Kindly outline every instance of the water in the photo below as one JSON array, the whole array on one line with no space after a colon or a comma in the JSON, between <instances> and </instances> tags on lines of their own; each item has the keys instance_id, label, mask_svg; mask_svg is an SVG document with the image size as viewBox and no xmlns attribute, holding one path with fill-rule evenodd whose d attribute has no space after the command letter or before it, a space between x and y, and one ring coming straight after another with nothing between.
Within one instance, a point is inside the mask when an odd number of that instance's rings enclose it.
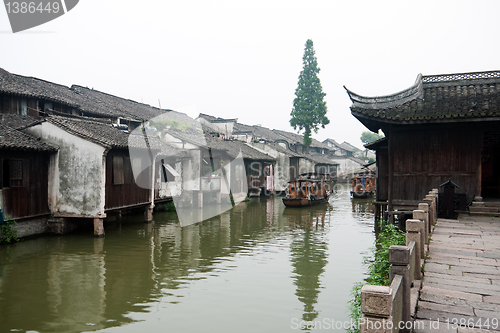
<instances>
[{"instance_id":1,"label":"water","mask_svg":"<svg viewBox=\"0 0 500 333\"><path fill-rule=\"evenodd\" d=\"M123 223L107 226L105 238L94 238L91 231L58 237L42 237L0 247L0 331L68 332L299 332L308 324L310 331L325 323L339 326L348 319L347 305L353 283L363 280L365 269L363 262L374 242L373 207L369 201L351 201L347 190L341 190L331 196L330 205L298 209L285 209L280 197L256 198L212 219L183 228L178 225L175 213L156 213L152 224L142 224L142 216L124 216Z\"/></svg>"}]
</instances>

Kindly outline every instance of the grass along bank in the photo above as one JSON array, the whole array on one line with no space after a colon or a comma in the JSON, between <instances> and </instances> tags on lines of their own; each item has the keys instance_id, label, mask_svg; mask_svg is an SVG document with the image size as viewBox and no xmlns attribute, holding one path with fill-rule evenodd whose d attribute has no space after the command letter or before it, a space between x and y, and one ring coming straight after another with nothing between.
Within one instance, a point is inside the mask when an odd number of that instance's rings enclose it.
<instances>
[{"instance_id":1,"label":"grass along bank","mask_svg":"<svg viewBox=\"0 0 500 333\"><path fill-rule=\"evenodd\" d=\"M389 269L390 265L389 260L389 247L392 245L406 245L406 237L405 232L400 230L397 226L389 224L382 220L379 222L375 222L382 224L381 230L375 242L375 247L371 248L372 254L370 258L365 260L365 264L368 264L367 278L363 282L359 282L354 285L351 294L352 298L349 302L348 308L350 313L350 317L353 323L358 323L362 315L361 310L361 289L364 284L389 286ZM359 328L357 325L347 329L348 332L353 333L359 333Z\"/></svg>"}]
</instances>

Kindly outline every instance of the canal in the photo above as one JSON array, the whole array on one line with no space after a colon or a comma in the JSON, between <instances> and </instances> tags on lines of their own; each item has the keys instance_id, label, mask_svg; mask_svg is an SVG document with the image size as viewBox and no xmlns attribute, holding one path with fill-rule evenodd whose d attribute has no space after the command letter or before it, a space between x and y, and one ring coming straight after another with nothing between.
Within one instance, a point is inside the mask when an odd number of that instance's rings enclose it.
<instances>
[{"instance_id":1,"label":"canal","mask_svg":"<svg viewBox=\"0 0 500 333\"><path fill-rule=\"evenodd\" d=\"M302 321L334 323L348 321L347 304L353 284L363 279L366 268L362 263L374 241L373 208L369 201L352 201L345 188L333 194L329 205L299 209L285 209L280 197L254 198L215 218L183 228L179 226L175 213L155 213L153 223L143 224L142 216L124 216L122 222L107 226L105 238L94 238L91 231L61 236L40 237L0 246L0 332L212 332L301 332Z\"/></svg>"}]
</instances>

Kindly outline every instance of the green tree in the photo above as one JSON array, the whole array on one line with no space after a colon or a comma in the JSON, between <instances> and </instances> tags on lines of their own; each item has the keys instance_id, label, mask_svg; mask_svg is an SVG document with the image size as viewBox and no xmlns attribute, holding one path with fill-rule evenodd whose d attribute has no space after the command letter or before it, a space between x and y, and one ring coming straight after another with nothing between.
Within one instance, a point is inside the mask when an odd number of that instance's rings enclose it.
<instances>
[{"instance_id":1,"label":"green tree","mask_svg":"<svg viewBox=\"0 0 500 333\"><path fill-rule=\"evenodd\" d=\"M369 144L367 143L373 142L380 139L384 137L385 136L379 135L379 134L367 131L363 131L365 132L362 132L360 139L364 144Z\"/></svg>"},{"instance_id":2,"label":"green tree","mask_svg":"<svg viewBox=\"0 0 500 333\"><path fill-rule=\"evenodd\" d=\"M326 95L323 91L318 75L320 70L315 53L312 40L308 39L306 42L303 58L303 69L299 76L298 85L295 92L296 97L293 102L293 107L291 114L290 125L295 129L304 130L303 139L304 145L309 146L312 142L311 135L311 131L318 132L320 125L323 129L330 122L326 115L327 111L326 102L322 100Z\"/></svg>"}]
</instances>

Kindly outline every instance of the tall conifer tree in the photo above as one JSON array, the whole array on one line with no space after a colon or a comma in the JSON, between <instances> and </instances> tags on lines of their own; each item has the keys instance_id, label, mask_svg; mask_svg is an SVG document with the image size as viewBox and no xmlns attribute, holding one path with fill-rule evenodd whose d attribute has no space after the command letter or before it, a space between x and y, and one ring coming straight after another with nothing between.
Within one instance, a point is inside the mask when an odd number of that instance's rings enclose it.
<instances>
[{"instance_id":1,"label":"tall conifer tree","mask_svg":"<svg viewBox=\"0 0 500 333\"><path fill-rule=\"evenodd\" d=\"M318 75L320 68L318 67L317 60L313 46L313 41L309 39L306 41L303 59L303 69L299 76L298 85L295 92L296 97L293 102L293 107L291 114L290 125L295 129L304 130L303 139L304 145L309 146L312 142L311 131L318 132L320 125L323 129L330 122L326 115L327 111L326 102L322 100L326 95L323 91Z\"/></svg>"}]
</instances>

